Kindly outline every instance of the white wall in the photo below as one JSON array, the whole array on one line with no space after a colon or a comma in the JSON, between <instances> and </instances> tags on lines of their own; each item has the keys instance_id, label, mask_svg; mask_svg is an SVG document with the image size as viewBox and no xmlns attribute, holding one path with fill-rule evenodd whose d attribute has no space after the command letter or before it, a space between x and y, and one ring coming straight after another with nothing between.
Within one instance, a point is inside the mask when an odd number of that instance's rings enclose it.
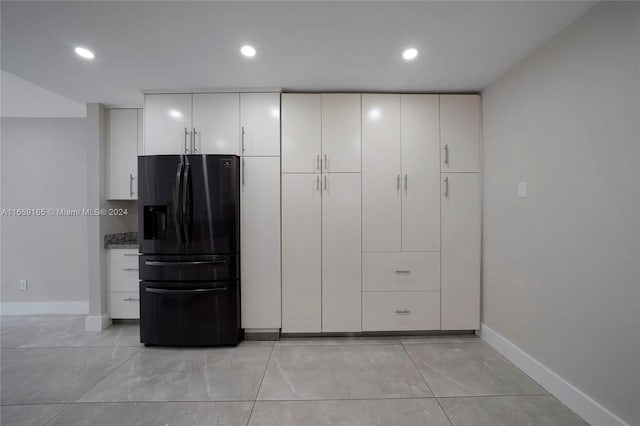
<instances>
[{"instance_id":1,"label":"white wall","mask_svg":"<svg viewBox=\"0 0 640 426\"><path fill-rule=\"evenodd\" d=\"M86 206L87 193L86 178L86 141L85 118L47 119L3 118L1 134L1 208L82 208ZM1 300L5 309L9 309L5 303L46 302L82 302L85 311L88 307L87 264L87 219L83 217L6 217L2 218L0 233L2 240ZM27 279L29 289L25 291L18 290L19 279Z\"/></svg>"},{"instance_id":2,"label":"white wall","mask_svg":"<svg viewBox=\"0 0 640 426\"><path fill-rule=\"evenodd\" d=\"M507 339L630 425L640 425L640 277L638 268L640 236L640 132L638 127L640 91L640 3L602 2L483 91L484 161L483 285L483 323ZM528 182L529 198L516 199L517 182Z\"/></svg>"}]
</instances>

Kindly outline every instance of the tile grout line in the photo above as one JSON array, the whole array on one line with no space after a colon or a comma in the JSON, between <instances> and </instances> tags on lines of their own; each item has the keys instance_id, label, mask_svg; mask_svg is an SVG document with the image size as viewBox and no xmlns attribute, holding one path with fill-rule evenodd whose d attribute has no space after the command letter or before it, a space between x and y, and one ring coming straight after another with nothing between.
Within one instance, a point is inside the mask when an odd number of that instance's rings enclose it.
<instances>
[{"instance_id":1,"label":"tile grout line","mask_svg":"<svg viewBox=\"0 0 640 426\"><path fill-rule=\"evenodd\" d=\"M407 355L425 383L436 401L438 405L441 409L451 426L453 426L453 422L452 422L444 408L433 391L431 387L412 357L403 343L400 344Z\"/></svg>"},{"instance_id":2,"label":"tile grout line","mask_svg":"<svg viewBox=\"0 0 640 426\"><path fill-rule=\"evenodd\" d=\"M48 421L43 425L46 426L50 424L64 412L71 405L69 402L68 404L54 416Z\"/></svg>"},{"instance_id":3,"label":"tile grout line","mask_svg":"<svg viewBox=\"0 0 640 426\"><path fill-rule=\"evenodd\" d=\"M260 383L254 398L252 407L248 417L247 420L246 426L248 426L251 420L251 419L257 400L260 391L271 359L275 346L275 342L271 347L270 353L266 363Z\"/></svg>"},{"instance_id":4,"label":"tile grout line","mask_svg":"<svg viewBox=\"0 0 640 426\"><path fill-rule=\"evenodd\" d=\"M77 401L86 395L102 383L109 377L122 367L126 363L131 360L135 357L142 352L143 348L141 348L134 352L131 356L126 358L125 360L118 365L108 374L100 380L97 383L82 394L74 401L70 402L71 404ZM111 347L117 350L119 347Z\"/></svg>"}]
</instances>

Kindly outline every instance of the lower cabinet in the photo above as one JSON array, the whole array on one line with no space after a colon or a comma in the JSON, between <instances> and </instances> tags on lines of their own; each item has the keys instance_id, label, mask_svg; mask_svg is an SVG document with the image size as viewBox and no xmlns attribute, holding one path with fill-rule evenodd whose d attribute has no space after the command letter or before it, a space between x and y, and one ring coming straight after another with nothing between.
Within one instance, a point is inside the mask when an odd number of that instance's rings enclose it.
<instances>
[{"instance_id":1,"label":"lower cabinet","mask_svg":"<svg viewBox=\"0 0 640 426\"><path fill-rule=\"evenodd\" d=\"M138 249L107 249L107 265L109 300L109 314L112 319L139 319L140 315L139 304L139 289L138 256Z\"/></svg>"},{"instance_id":2,"label":"lower cabinet","mask_svg":"<svg viewBox=\"0 0 640 426\"><path fill-rule=\"evenodd\" d=\"M480 314L481 223L480 198L480 173L442 173L442 194L441 207L442 211L441 234L442 275L441 279L442 303L442 330L479 330Z\"/></svg>"},{"instance_id":3,"label":"lower cabinet","mask_svg":"<svg viewBox=\"0 0 640 426\"><path fill-rule=\"evenodd\" d=\"M281 328L281 262L280 201L280 157L244 157L241 161L241 303L242 327L246 329L271 328Z\"/></svg>"},{"instance_id":4,"label":"lower cabinet","mask_svg":"<svg viewBox=\"0 0 640 426\"><path fill-rule=\"evenodd\" d=\"M360 173L328 173L324 174L282 174L282 252L283 258L282 293L282 331L286 333L335 332L356 332L362 330L361 319L361 177Z\"/></svg>"}]
</instances>

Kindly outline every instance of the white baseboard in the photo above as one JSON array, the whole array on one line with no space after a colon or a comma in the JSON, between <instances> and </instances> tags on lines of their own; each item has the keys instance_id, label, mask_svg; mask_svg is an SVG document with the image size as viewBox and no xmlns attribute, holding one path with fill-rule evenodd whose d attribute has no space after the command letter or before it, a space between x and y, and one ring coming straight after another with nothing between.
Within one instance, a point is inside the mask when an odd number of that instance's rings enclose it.
<instances>
[{"instance_id":1,"label":"white baseboard","mask_svg":"<svg viewBox=\"0 0 640 426\"><path fill-rule=\"evenodd\" d=\"M85 327L86 331L99 331L104 330L110 327L112 323L111 317L107 314L101 315L89 315L85 317Z\"/></svg>"},{"instance_id":2,"label":"white baseboard","mask_svg":"<svg viewBox=\"0 0 640 426\"><path fill-rule=\"evenodd\" d=\"M0 314L5 315L28 315L51 314L67 314L84 315L89 313L89 301L70 301L68 302L14 302L0 303Z\"/></svg>"},{"instance_id":3,"label":"white baseboard","mask_svg":"<svg viewBox=\"0 0 640 426\"><path fill-rule=\"evenodd\" d=\"M554 396L589 423L595 426L628 426L628 424L570 383L489 327L483 323L480 330L479 334L482 339L541 385Z\"/></svg>"}]
</instances>

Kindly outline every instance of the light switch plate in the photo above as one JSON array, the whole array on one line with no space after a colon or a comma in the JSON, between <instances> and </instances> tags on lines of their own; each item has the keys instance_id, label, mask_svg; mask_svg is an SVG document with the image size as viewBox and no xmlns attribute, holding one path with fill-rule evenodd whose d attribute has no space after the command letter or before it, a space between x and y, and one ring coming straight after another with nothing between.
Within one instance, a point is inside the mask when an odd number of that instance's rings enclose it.
<instances>
[{"instance_id":1,"label":"light switch plate","mask_svg":"<svg viewBox=\"0 0 640 426\"><path fill-rule=\"evenodd\" d=\"M518 184L517 197L520 198L526 198L527 196L527 183L525 182L519 182Z\"/></svg>"}]
</instances>

